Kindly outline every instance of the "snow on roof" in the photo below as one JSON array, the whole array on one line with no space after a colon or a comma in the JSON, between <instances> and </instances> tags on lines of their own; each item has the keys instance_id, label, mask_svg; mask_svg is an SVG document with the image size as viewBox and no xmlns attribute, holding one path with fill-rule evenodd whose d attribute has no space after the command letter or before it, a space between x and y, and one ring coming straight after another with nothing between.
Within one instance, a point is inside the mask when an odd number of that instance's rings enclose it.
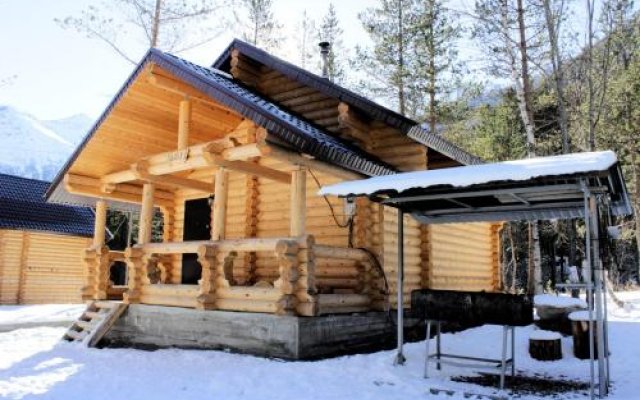
<instances>
[{"instance_id":1,"label":"snow on roof","mask_svg":"<svg viewBox=\"0 0 640 400\"><path fill-rule=\"evenodd\" d=\"M495 163L402 173L391 175L379 176L361 180L349 181L323 187L318 194L323 195L345 196L356 195L371 195L379 192L392 191L401 192L409 189L420 188L426 188L444 185L456 187L463 187L494 182L515 181L525 181L536 177L570 175L598 171L606 171L618 161L614 151L601 151L599 152L588 152L544 157L540 157Z\"/></svg>"}]
</instances>

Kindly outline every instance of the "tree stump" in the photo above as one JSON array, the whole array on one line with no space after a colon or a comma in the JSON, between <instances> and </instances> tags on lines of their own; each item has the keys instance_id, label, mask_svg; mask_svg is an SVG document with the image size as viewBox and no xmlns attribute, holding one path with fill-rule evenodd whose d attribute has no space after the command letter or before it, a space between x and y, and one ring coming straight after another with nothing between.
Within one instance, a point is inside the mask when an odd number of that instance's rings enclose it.
<instances>
[{"instance_id":1,"label":"tree stump","mask_svg":"<svg viewBox=\"0 0 640 400\"><path fill-rule=\"evenodd\" d=\"M550 361L562 359L561 336L559 333L549 331L539 330L532 333L529 340L529 352L531 357L537 360L546 361Z\"/></svg>"},{"instance_id":2,"label":"tree stump","mask_svg":"<svg viewBox=\"0 0 640 400\"><path fill-rule=\"evenodd\" d=\"M573 351L576 358L583 359L590 359L589 344L589 338L590 334L589 327L589 321L588 312L584 311L581 311L570 314L569 319L571 319L573 340ZM597 350L597 334L594 335L593 352L594 359L598 357ZM594 319L593 324L595 330L596 321Z\"/></svg>"}]
</instances>

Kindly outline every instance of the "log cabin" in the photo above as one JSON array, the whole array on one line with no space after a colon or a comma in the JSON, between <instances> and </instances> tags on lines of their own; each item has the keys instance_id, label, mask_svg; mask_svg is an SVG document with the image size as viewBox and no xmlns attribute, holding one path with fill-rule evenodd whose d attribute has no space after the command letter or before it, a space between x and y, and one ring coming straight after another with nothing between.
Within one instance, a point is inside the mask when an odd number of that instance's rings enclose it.
<instances>
[{"instance_id":1,"label":"log cabin","mask_svg":"<svg viewBox=\"0 0 640 400\"><path fill-rule=\"evenodd\" d=\"M440 137L421 128L418 123L334 83L239 40L234 40L211 67L200 66L156 49L150 49L53 182L47 194L48 202L95 207L96 233L104 230L106 209L140 209L140 225L136 244L124 251L129 273L123 301L128 304L306 317L369 312L395 308L397 212L362 199L352 203L317 195L320 186L345 180L406 171L442 168L483 162ZM498 224L480 223L433 226L421 225L407 217L405 224L405 307L409 306L410 290L422 288L499 291ZM88 279L82 295L85 300L108 299L110 291L109 267L115 258L99 232L84 255ZM163 241L151 242L151 222L155 209L162 211Z\"/></svg>"},{"instance_id":2,"label":"log cabin","mask_svg":"<svg viewBox=\"0 0 640 400\"><path fill-rule=\"evenodd\" d=\"M0 173L0 304L69 303L77 303L81 301L80 290L85 282L85 266L81 256L83 251L90 246L93 233L94 218L90 208L45 203L44 195L50 182L24 178Z\"/></svg>"}]
</instances>

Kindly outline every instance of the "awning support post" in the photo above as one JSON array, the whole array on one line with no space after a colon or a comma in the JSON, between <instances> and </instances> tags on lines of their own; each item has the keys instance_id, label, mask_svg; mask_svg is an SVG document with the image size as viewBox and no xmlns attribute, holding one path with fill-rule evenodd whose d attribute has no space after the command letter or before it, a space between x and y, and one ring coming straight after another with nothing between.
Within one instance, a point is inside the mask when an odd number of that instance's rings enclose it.
<instances>
[{"instance_id":1,"label":"awning support post","mask_svg":"<svg viewBox=\"0 0 640 400\"><path fill-rule=\"evenodd\" d=\"M595 362L594 347L597 346L598 380L598 398L604 398L608 392L608 379L605 358L608 364L608 354L604 354L606 350L604 326L603 309L603 281L602 276L603 270L599 252L599 227L597 203L596 196L589 189L587 182L582 181L582 190L584 194L584 214L586 231L585 235L586 259L586 266L587 270L583 272L586 282L586 293L588 306L589 322L590 382L590 393L591 399L595 398L595 388L596 384L595 373ZM593 315L595 310L595 328Z\"/></svg>"},{"instance_id":2,"label":"awning support post","mask_svg":"<svg viewBox=\"0 0 640 400\"><path fill-rule=\"evenodd\" d=\"M605 360L608 356L605 352L605 336L603 308L604 299L603 296L603 266L600 255L599 242L599 222L597 201L595 195L591 194L589 202L591 225L591 237L593 242L591 247L593 264L593 272L595 291L596 332L596 342L598 357L598 392L600 399L608 394L608 378L606 369Z\"/></svg>"},{"instance_id":3,"label":"awning support post","mask_svg":"<svg viewBox=\"0 0 640 400\"><path fill-rule=\"evenodd\" d=\"M400 209L398 209L398 245L397 280L397 354L393 365L402 365L405 363L406 359L403 353L403 330L404 326L403 317L403 300L404 278L404 212Z\"/></svg>"}]
</instances>

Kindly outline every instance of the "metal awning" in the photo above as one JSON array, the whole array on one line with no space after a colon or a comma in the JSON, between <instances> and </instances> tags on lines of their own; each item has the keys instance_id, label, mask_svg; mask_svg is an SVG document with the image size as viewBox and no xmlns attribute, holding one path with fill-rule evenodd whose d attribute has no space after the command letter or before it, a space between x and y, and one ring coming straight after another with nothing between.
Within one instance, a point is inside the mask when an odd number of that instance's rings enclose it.
<instances>
[{"instance_id":1,"label":"metal awning","mask_svg":"<svg viewBox=\"0 0 640 400\"><path fill-rule=\"evenodd\" d=\"M586 187L594 193L606 194L610 211L614 215L627 215L633 213L619 164L613 152L604 152L580 153L497 163L456 167L439 170L411 172L341 183L323 187L322 194L350 197L365 196L376 202L397 208L412 215L421 222L430 224L439 223L515 220L567 219L584 217L583 195Z\"/></svg>"},{"instance_id":2,"label":"metal awning","mask_svg":"<svg viewBox=\"0 0 640 400\"><path fill-rule=\"evenodd\" d=\"M591 340L597 341L598 355L598 385L595 384L594 357L591 353L591 395L593 399L596 386L600 397L607 395L609 382L608 350L606 307L604 289L603 268L598 247L599 221L599 210L606 210L613 215L621 216L633 214L631 204L616 155L609 151L534 158L497 163L465 166L437 170L410 172L340 183L323 187L319 194L351 198L364 196L375 202L398 208L398 219L397 304L403 304L404 266L404 213L409 213L420 222L429 224L463 222L584 218L587 227L586 234L587 263L590 273L585 273L588 300L592 298L591 293L595 290L595 318L589 316L590 321L595 321L595 330L591 327ZM403 352L403 307L397 307L398 321L396 364L403 364L405 360Z\"/></svg>"}]
</instances>

